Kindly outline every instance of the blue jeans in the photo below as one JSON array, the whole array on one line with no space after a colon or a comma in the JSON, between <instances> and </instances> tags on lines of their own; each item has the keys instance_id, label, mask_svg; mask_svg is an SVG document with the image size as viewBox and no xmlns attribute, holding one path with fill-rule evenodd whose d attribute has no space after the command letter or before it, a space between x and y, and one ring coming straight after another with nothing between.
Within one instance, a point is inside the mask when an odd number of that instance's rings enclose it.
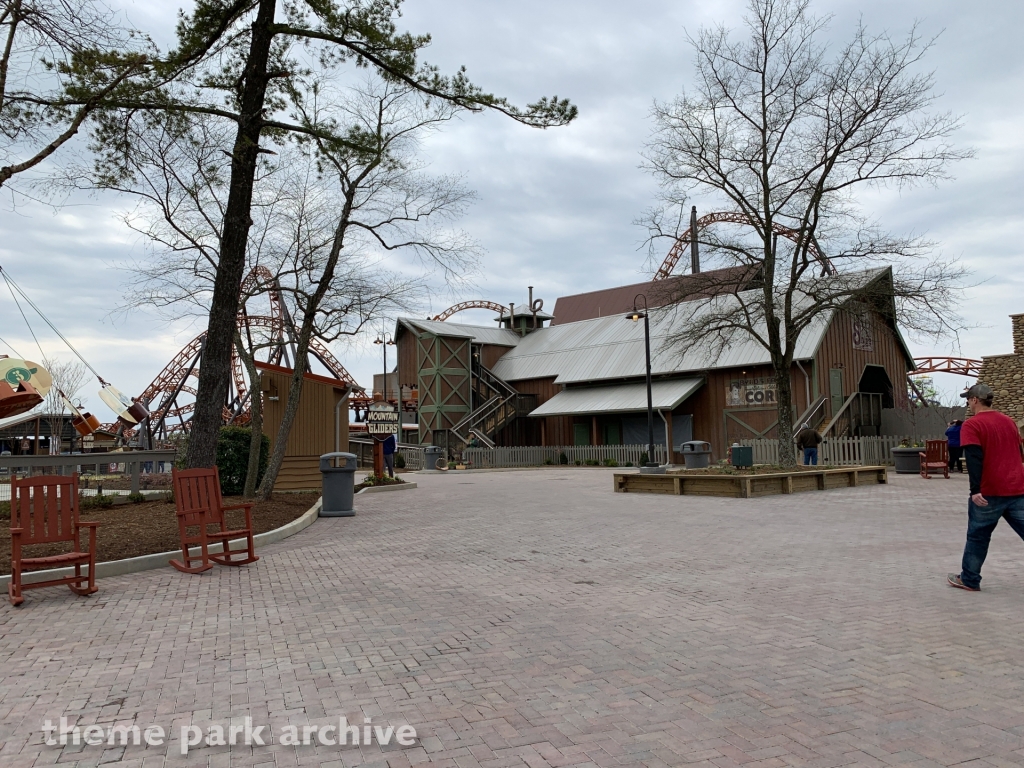
<instances>
[{"instance_id":1,"label":"blue jeans","mask_svg":"<svg viewBox=\"0 0 1024 768\"><path fill-rule=\"evenodd\" d=\"M805 447L803 452L804 464L809 466L812 465L817 466L818 462L818 448Z\"/></svg>"},{"instance_id":2,"label":"blue jeans","mask_svg":"<svg viewBox=\"0 0 1024 768\"><path fill-rule=\"evenodd\" d=\"M986 496L988 507L980 507L969 501L967 539L962 562L961 580L967 587L978 588L982 578L980 572L988 551L991 536L1001 518L1005 518L1013 530L1024 540L1024 496Z\"/></svg>"}]
</instances>

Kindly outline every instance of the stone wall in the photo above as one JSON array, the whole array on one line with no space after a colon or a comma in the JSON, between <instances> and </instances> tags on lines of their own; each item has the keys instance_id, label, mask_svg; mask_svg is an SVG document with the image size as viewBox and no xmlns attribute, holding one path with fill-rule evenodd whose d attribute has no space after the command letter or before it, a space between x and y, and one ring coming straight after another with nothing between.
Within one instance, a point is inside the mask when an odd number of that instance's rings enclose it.
<instances>
[{"instance_id":1,"label":"stone wall","mask_svg":"<svg viewBox=\"0 0 1024 768\"><path fill-rule=\"evenodd\" d=\"M979 380L992 388L995 392L994 407L1014 419L1020 428L1024 428L1024 314L1011 315L1014 349L1014 353L984 357Z\"/></svg>"}]
</instances>

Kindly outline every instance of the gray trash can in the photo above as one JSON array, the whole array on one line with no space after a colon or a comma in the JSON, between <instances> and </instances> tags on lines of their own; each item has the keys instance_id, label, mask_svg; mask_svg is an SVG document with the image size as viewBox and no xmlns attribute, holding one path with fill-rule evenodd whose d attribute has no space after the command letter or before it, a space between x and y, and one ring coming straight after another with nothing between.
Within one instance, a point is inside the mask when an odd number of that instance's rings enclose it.
<instances>
[{"instance_id":1,"label":"gray trash can","mask_svg":"<svg viewBox=\"0 0 1024 768\"><path fill-rule=\"evenodd\" d=\"M444 464L445 469L447 469L447 462L445 458L444 449L437 446L429 445L424 450L424 465L423 469L427 471L438 471L438 461L441 460Z\"/></svg>"},{"instance_id":2,"label":"gray trash can","mask_svg":"<svg viewBox=\"0 0 1024 768\"><path fill-rule=\"evenodd\" d=\"M322 505L319 516L324 517L335 517L354 516L354 477L357 467L357 456L351 453L333 452L320 456L320 470L322 474ZM341 459L341 466L334 466L334 459Z\"/></svg>"},{"instance_id":3,"label":"gray trash can","mask_svg":"<svg viewBox=\"0 0 1024 768\"><path fill-rule=\"evenodd\" d=\"M709 466L711 457L711 448L710 443L703 441L689 441L682 444L680 452L683 456L686 469L706 468Z\"/></svg>"}]
</instances>

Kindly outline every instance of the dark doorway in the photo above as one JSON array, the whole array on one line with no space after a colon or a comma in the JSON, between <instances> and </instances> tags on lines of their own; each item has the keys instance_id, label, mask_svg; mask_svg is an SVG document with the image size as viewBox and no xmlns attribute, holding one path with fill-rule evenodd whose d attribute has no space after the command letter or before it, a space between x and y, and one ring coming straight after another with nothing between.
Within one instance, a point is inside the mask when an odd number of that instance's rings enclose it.
<instances>
[{"instance_id":1,"label":"dark doorway","mask_svg":"<svg viewBox=\"0 0 1024 768\"><path fill-rule=\"evenodd\" d=\"M865 365L858 387L858 392L873 393L882 395L882 408L894 408L893 385L883 365Z\"/></svg>"}]
</instances>

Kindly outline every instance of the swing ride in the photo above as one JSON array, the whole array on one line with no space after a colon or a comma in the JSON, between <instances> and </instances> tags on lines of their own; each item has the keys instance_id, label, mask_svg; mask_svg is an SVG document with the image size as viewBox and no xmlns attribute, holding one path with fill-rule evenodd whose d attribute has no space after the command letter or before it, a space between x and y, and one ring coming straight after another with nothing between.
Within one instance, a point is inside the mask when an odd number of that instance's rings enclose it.
<instances>
[{"instance_id":1,"label":"swing ride","mask_svg":"<svg viewBox=\"0 0 1024 768\"><path fill-rule=\"evenodd\" d=\"M1 266L0 273L41 354L43 350L22 305L22 301L31 308L100 382L99 398L116 414L116 422L102 424L97 417L85 411L57 388L61 400L72 415L72 424L79 435L86 436L100 430L115 434L120 444L138 434L144 447L152 447L155 442L189 430L194 402L180 402L184 396L196 397L206 332L199 334L180 350L137 398L129 397L105 380L43 313ZM292 367L297 350L297 330L283 299L278 281L267 268L255 267L242 282L237 325L236 346L231 350L231 382L223 411L223 423L244 426L251 421L250 403L252 395L246 375L243 353L250 361ZM0 357L0 419L20 415L39 405L54 386L50 373L40 364L23 358L7 341L0 339L17 357ZM356 398L366 398L366 393L321 340L313 338L309 351L333 376L349 385ZM257 297L269 300L269 313L250 314L247 303Z\"/></svg>"}]
</instances>

